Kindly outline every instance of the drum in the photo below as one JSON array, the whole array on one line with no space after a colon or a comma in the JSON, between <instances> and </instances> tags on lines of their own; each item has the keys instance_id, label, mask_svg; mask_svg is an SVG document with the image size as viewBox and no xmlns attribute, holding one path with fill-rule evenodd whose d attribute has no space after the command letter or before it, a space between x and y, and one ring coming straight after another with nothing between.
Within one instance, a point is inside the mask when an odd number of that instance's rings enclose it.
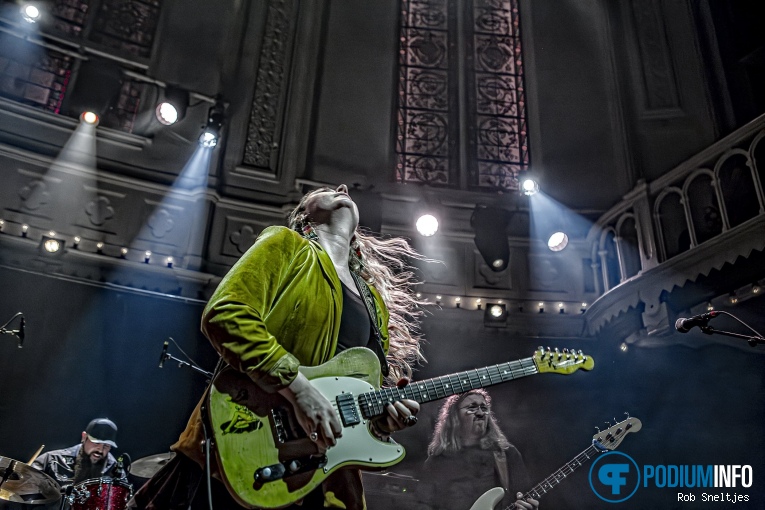
<instances>
[{"instance_id":1,"label":"drum","mask_svg":"<svg viewBox=\"0 0 765 510\"><path fill-rule=\"evenodd\" d=\"M128 500L132 497L132 486L126 482L121 480L108 478L100 478L86 480L75 486L70 497L71 510L125 510L127 505Z\"/></svg>"}]
</instances>

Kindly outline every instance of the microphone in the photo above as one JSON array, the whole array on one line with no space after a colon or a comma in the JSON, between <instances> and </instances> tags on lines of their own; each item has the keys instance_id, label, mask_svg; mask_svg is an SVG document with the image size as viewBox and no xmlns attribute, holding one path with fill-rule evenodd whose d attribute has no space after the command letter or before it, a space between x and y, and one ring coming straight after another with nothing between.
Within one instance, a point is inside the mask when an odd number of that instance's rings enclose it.
<instances>
[{"instance_id":1,"label":"microphone","mask_svg":"<svg viewBox=\"0 0 765 510\"><path fill-rule=\"evenodd\" d=\"M25 336L25 318L22 316L20 323L19 329L16 333L16 335L18 339L18 348L22 348L23 347L23 343Z\"/></svg>"},{"instance_id":2,"label":"microphone","mask_svg":"<svg viewBox=\"0 0 765 510\"><path fill-rule=\"evenodd\" d=\"M123 462L123 456L121 455L117 458L117 462L113 472L114 476L114 478L119 479L123 478L125 474L125 470Z\"/></svg>"},{"instance_id":3,"label":"microphone","mask_svg":"<svg viewBox=\"0 0 765 510\"><path fill-rule=\"evenodd\" d=\"M687 318L679 318L675 324L675 328L678 332L685 333L689 332L692 328L697 326L702 327L706 326L709 320L720 314L718 311L711 311L706 313Z\"/></svg>"},{"instance_id":4,"label":"microphone","mask_svg":"<svg viewBox=\"0 0 765 510\"><path fill-rule=\"evenodd\" d=\"M162 351L159 360L159 368L163 368L164 362L166 360L169 343L166 340L163 345Z\"/></svg>"}]
</instances>

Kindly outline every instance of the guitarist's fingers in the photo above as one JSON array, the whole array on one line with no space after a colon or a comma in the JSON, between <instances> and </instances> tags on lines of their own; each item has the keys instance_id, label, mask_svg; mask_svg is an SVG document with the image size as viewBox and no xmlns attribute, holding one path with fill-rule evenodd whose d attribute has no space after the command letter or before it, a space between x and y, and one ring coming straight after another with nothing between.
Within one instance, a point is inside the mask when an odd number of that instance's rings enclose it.
<instances>
[{"instance_id":1,"label":"guitarist's fingers","mask_svg":"<svg viewBox=\"0 0 765 510\"><path fill-rule=\"evenodd\" d=\"M410 412L411 415L415 415L419 412L420 408L420 407L419 403L413 400L407 399L403 399L399 401L399 402L405 406Z\"/></svg>"},{"instance_id":2,"label":"guitarist's fingers","mask_svg":"<svg viewBox=\"0 0 765 510\"><path fill-rule=\"evenodd\" d=\"M330 426L333 436L337 438L342 437L342 432L343 430L342 425L337 415L334 412L330 417L330 423L329 421Z\"/></svg>"},{"instance_id":3,"label":"guitarist's fingers","mask_svg":"<svg viewBox=\"0 0 765 510\"><path fill-rule=\"evenodd\" d=\"M325 421L321 421L319 424L319 436L327 446L335 446L336 442L335 436L329 423Z\"/></svg>"},{"instance_id":4,"label":"guitarist's fingers","mask_svg":"<svg viewBox=\"0 0 765 510\"><path fill-rule=\"evenodd\" d=\"M400 401L397 401L392 404L388 404L387 409L389 415L387 420L391 430L400 430L404 429L411 418L410 417L414 416L412 412L405 404Z\"/></svg>"},{"instance_id":5,"label":"guitarist's fingers","mask_svg":"<svg viewBox=\"0 0 765 510\"><path fill-rule=\"evenodd\" d=\"M515 509L526 510L533 510L537 509L539 505L538 501L531 498L523 499L523 494L519 492L515 495L518 499L514 504Z\"/></svg>"}]
</instances>

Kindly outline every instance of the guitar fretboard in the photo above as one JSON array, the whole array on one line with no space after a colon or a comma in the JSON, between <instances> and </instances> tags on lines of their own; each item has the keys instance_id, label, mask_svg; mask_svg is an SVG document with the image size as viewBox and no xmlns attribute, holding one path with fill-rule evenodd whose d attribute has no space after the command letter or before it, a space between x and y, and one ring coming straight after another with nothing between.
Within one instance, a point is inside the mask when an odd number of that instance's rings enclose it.
<instances>
[{"instance_id":1,"label":"guitar fretboard","mask_svg":"<svg viewBox=\"0 0 765 510\"><path fill-rule=\"evenodd\" d=\"M524 494L523 498L533 497L534 499L538 499L564 480L576 470L589 460L606 450L602 446L599 449L594 443L548 477ZM507 510L515 507L510 506Z\"/></svg>"},{"instance_id":2,"label":"guitar fretboard","mask_svg":"<svg viewBox=\"0 0 765 510\"><path fill-rule=\"evenodd\" d=\"M532 357L500 364L411 383L403 388L387 388L359 395L358 400L362 414L367 420L384 414L386 405L402 399L410 399L422 404L474 389L482 388L534 374L538 372Z\"/></svg>"}]
</instances>

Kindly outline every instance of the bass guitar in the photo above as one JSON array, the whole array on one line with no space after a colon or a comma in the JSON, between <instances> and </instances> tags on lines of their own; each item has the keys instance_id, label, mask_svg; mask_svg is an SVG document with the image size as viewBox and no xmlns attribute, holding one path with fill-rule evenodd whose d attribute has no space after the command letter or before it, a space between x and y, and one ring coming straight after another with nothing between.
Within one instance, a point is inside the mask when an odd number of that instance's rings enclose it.
<instances>
[{"instance_id":1,"label":"bass guitar","mask_svg":"<svg viewBox=\"0 0 765 510\"><path fill-rule=\"evenodd\" d=\"M246 508L272 509L287 506L302 499L339 468L383 469L400 462L405 454L404 447L392 441L379 441L370 430L370 420L386 414L385 406L403 398L425 403L470 390L489 386L539 373L570 374L580 369L591 370L595 360L579 351L540 349L531 357L412 383L402 388L379 388L381 377L379 360L373 351L359 347L345 350L326 363L313 367L299 367L301 371L332 404L338 413L343 429L336 445L321 453L304 432L295 415L291 404L278 393L266 393L246 375L228 367L215 376L208 394L206 410L213 433L213 446L222 478L232 496Z\"/></svg>"},{"instance_id":2,"label":"bass guitar","mask_svg":"<svg viewBox=\"0 0 765 510\"><path fill-rule=\"evenodd\" d=\"M589 460L606 451L613 450L619 445L627 434L637 432L643 427L640 420L629 416L627 419L593 435L592 445L580 453L574 458L523 495L523 500L530 497L537 500L551 490ZM500 486L489 490L479 497L469 510L494 510L496 505L505 497L505 490ZM510 510L515 507L511 505L503 510Z\"/></svg>"}]
</instances>

